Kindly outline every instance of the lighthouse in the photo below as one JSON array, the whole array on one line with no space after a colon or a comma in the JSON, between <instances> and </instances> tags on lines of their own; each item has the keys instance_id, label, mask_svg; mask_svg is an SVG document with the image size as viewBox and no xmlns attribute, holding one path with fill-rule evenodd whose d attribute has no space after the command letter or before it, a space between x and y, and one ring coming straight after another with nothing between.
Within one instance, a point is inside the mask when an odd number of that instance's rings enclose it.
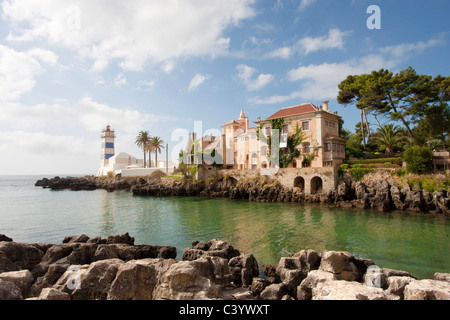
<instances>
[{"instance_id":1,"label":"lighthouse","mask_svg":"<svg viewBox=\"0 0 450 320\"><path fill-rule=\"evenodd\" d=\"M113 157L115 154L115 131L111 129L110 125L108 124L106 128L102 130L101 138L102 140L102 148L101 159L100 168L98 174L100 176L104 174L104 168L108 166L109 164L109 159Z\"/></svg>"}]
</instances>

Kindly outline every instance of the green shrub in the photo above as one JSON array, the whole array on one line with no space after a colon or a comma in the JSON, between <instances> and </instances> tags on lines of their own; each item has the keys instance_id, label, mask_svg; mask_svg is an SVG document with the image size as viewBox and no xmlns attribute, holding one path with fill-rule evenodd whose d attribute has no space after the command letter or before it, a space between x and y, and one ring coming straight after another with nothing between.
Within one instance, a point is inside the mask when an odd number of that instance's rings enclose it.
<instances>
[{"instance_id":1,"label":"green shrub","mask_svg":"<svg viewBox=\"0 0 450 320\"><path fill-rule=\"evenodd\" d=\"M419 174L423 174L429 172L433 169L432 158L432 150L426 147L414 146L407 149L404 153L404 158L407 164L407 171L412 173Z\"/></svg>"},{"instance_id":2,"label":"green shrub","mask_svg":"<svg viewBox=\"0 0 450 320\"><path fill-rule=\"evenodd\" d=\"M397 171L396 169L393 173L398 176L401 177L405 176L406 172L406 170L402 169L398 169Z\"/></svg>"},{"instance_id":3,"label":"green shrub","mask_svg":"<svg viewBox=\"0 0 450 320\"><path fill-rule=\"evenodd\" d=\"M440 192L445 192L449 190L449 179L441 180L437 179L433 176L423 176L421 177L409 178L407 181L411 189L416 191L421 189L432 193L437 191Z\"/></svg>"},{"instance_id":4,"label":"green shrub","mask_svg":"<svg viewBox=\"0 0 450 320\"><path fill-rule=\"evenodd\" d=\"M384 165L385 167L389 167L393 165L392 164L391 162L385 162Z\"/></svg>"},{"instance_id":5,"label":"green shrub","mask_svg":"<svg viewBox=\"0 0 450 320\"><path fill-rule=\"evenodd\" d=\"M365 159L351 160L347 160L344 162L351 165L358 164L383 164L387 162L391 162L392 164L396 164L401 166L403 162L403 159L400 157L395 157L393 158L381 158Z\"/></svg>"},{"instance_id":6,"label":"green shrub","mask_svg":"<svg viewBox=\"0 0 450 320\"><path fill-rule=\"evenodd\" d=\"M348 170L349 168L349 164L341 164L340 169L344 170Z\"/></svg>"},{"instance_id":7,"label":"green shrub","mask_svg":"<svg viewBox=\"0 0 450 320\"><path fill-rule=\"evenodd\" d=\"M189 166L189 171L191 176L194 177L196 174L198 170L198 166L191 166L190 168Z\"/></svg>"},{"instance_id":8,"label":"green shrub","mask_svg":"<svg viewBox=\"0 0 450 320\"><path fill-rule=\"evenodd\" d=\"M353 177L356 182L362 180L365 174L366 174L373 171L374 170L363 168L357 167L359 168L353 168L349 170L350 173Z\"/></svg>"},{"instance_id":9,"label":"green shrub","mask_svg":"<svg viewBox=\"0 0 450 320\"><path fill-rule=\"evenodd\" d=\"M149 178L163 177L166 176L166 172L165 174L164 172L160 170L157 170L153 172L149 175Z\"/></svg>"}]
</instances>

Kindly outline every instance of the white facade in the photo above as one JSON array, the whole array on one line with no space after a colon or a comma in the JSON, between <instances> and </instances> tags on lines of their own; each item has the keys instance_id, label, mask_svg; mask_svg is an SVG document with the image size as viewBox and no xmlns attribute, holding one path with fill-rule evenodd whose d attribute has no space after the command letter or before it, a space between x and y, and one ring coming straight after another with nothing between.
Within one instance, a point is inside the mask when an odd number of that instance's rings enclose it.
<instances>
[{"instance_id":1,"label":"white facade","mask_svg":"<svg viewBox=\"0 0 450 320\"><path fill-rule=\"evenodd\" d=\"M122 152L108 159L108 163L100 168L98 172L97 176L107 176L109 171L115 174L121 173L122 170L127 169L132 169L143 168L144 164L142 159L138 159L124 152Z\"/></svg>"}]
</instances>

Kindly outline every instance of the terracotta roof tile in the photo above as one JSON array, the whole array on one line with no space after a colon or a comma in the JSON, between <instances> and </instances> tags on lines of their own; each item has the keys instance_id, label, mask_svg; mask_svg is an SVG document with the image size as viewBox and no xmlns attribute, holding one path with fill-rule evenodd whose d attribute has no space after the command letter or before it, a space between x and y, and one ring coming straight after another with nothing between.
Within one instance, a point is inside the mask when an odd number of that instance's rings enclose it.
<instances>
[{"instance_id":1,"label":"terracotta roof tile","mask_svg":"<svg viewBox=\"0 0 450 320\"><path fill-rule=\"evenodd\" d=\"M266 119L264 120L269 120L288 117L317 111L317 109L310 103L306 103L297 106L289 107L281 109Z\"/></svg>"}]
</instances>

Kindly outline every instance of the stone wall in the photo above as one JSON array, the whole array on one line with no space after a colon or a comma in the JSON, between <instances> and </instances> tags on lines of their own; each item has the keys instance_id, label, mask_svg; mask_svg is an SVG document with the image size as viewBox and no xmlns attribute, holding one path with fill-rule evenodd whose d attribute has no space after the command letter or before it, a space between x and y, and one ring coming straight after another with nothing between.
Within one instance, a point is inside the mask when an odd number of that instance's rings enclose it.
<instances>
[{"instance_id":1,"label":"stone wall","mask_svg":"<svg viewBox=\"0 0 450 320\"><path fill-rule=\"evenodd\" d=\"M266 170L266 172L259 170L223 170L223 173L228 175L239 181L241 179L245 177L249 178L253 178L258 176L267 174L270 178L278 180L282 186L290 188L298 188L306 194L316 194L321 195L337 190L338 170L332 167L324 167L322 168L284 168L272 171Z\"/></svg>"}]
</instances>

